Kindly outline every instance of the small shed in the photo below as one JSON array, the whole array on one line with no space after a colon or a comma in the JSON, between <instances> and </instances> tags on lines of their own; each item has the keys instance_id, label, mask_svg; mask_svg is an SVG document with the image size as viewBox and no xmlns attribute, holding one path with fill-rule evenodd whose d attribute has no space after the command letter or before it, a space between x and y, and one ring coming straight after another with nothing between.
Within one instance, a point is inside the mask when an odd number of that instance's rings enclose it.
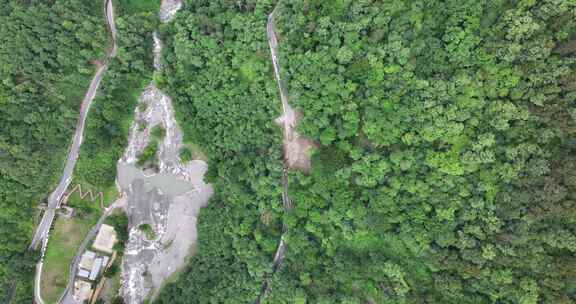
<instances>
[{"instance_id":1,"label":"small shed","mask_svg":"<svg viewBox=\"0 0 576 304\"><path fill-rule=\"evenodd\" d=\"M79 269L78 274L79 277L86 279L88 279L90 274L90 271L82 269Z\"/></svg>"}]
</instances>

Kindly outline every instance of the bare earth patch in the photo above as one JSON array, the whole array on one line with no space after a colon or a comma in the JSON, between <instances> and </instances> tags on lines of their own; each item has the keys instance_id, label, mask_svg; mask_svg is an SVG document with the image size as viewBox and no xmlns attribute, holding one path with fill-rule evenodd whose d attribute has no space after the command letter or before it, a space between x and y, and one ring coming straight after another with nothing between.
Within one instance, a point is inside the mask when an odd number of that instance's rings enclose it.
<instances>
[{"instance_id":1,"label":"bare earth patch","mask_svg":"<svg viewBox=\"0 0 576 304\"><path fill-rule=\"evenodd\" d=\"M274 31L274 11L269 16L267 24L267 35L275 77L279 90L282 107L282 115L274 121L284 128L284 152L285 168L290 169L301 170L307 173L310 169L311 163L311 151L315 144L310 140L299 135L296 131L297 122L301 114L292 108L288 101L288 96L286 84L280 77L280 68L278 63L277 50L278 43L276 35Z\"/></svg>"},{"instance_id":2,"label":"bare earth patch","mask_svg":"<svg viewBox=\"0 0 576 304\"><path fill-rule=\"evenodd\" d=\"M295 138L284 143L284 150L285 160L287 167L291 169L300 170L305 172L309 172L311 165L311 152L316 146L312 141L306 138L299 136Z\"/></svg>"},{"instance_id":3,"label":"bare earth patch","mask_svg":"<svg viewBox=\"0 0 576 304\"><path fill-rule=\"evenodd\" d=\"M284 150L284 160L287 168L296 170L300 170L304 172L309 172L311 165L311 156L312 152L317 146L313 141L298 134L295 130L298 120L301 114L294 110L288 105L285 110L286 115L283 115L276 119L276 123L277 123L284 128L284 142L283 146Z\"/></svg>"}]
</instances>

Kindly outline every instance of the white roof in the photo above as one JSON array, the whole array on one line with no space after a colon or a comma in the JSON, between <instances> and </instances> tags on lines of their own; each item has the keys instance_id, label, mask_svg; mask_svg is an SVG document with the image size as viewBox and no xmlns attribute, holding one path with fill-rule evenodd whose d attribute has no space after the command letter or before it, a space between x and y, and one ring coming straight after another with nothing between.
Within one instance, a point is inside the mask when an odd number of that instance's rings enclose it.
<instances>
[{"instance_id":1,"label":"white roof","mask_svg":"<svg viewBox=\"0 0 576 304\"><path fill-rule=\"evenodd\" d=\"M102 259L103 259L102 263L102 267L106 267L108 265L109 257L107 256L103 256Z\"/></svg>"},{"instance_id":2,"label":"white roof","mask_svg":"<svg viewBox=\"0 0 576 304\"><path fill-rule=\"evenodd\" d=\"M88 278L90 274L90 272L88 270L80 269L79 268L78 275L79 276L83 278Z\"/></svg>"},{"instance_id":3,"label":"white roof","mask_svg":"<svg viewBox=\"0 0 576 304\"><path fill-rule=\"evenodd\" d=\"M83 269L89 270L92 268L94 261L95 255L96 254L92 251L86 250L88 251L85 251L81 258L79 265L79 267Z\"/></svg>"},{"instance_id":4,"label":"white roof","mask_svg":"<svg viewBox=\"0 0 576 304\"><path fill-rule=\"evenodd\" d=\"M91 280L95 280L99 274L102 264L103 260L102 258L98 258L94 260L94 264L91 270L89 278Z\"/></svg>"},{"instance_id":5,"label":"white roof","mask_svg":"<svg viewBox=\"0 0 576 304\"><path fill-rule=\"evenodd\" d=\"M103 224L100 229L97 235L92 247L97 250L111 254L113 253L113 247L116 242L116 233L113 227L105 224Z\"/></svg>"}]
</instances>

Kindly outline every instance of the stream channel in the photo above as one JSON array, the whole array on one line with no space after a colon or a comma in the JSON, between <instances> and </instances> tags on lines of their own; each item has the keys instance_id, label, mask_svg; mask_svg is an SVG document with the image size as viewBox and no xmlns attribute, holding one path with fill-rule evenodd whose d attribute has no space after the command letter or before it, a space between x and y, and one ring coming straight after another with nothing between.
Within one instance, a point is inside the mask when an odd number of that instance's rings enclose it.
<instances>
[{"instance_id":1,"label":"stream channel","mask_svg":"<svg viewBox=\"0 0 576 304\"><path fill-rule=\"evenodd\" d=\"M122 263L121 294L127 304L143 303L147 298L154 298L167 278L180 269L185 266L187 257L193 252L196 239L196 219L200 208L206 205L213 191L211 186L202 181L208 165L200 160L193 160L184 164L180 161L179 152L184 146L181 131L175 119L171 98L159 90L154 84L149 84L141 94L129 137L129 143L122 158L118 161L118 185L126 202L124 208L129 219L129 238L126 245ZM165 131L165 137L159 141L157 157L158 170L142 169L136 166L138 157L151 140L151 129L160 124ZM182 5L180 0L164 0L161 5L160 18L161 23L169 22ZM162 42L155 31L154 36L154 65L157 72L162 68L161 56ZM142 224L148 224L154 233L147 233L140 228Z\"/></svg>"}]
</instances>

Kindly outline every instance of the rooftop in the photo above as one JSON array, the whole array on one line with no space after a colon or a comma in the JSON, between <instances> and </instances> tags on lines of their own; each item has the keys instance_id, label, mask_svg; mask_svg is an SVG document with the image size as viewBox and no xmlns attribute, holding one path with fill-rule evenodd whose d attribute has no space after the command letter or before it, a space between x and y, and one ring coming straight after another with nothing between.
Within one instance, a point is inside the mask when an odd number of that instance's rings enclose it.
<instances>
[{"instance_id":1,"label":"rooftop","mask_svg":"<svg viewBox=\"0 0 576 304\"><path fill-rule=\"evenodd\" d=\"M78 276L82 278L86 278L87 279L89 277L90 273L90 271L82 269L79 269L78 274Z\"/></svg>"},{"instance_id":2,"label":"rooftop","mask_svg":"<svg viewBox=\"0 0 576 304\"><path fill-rule=\"evenodd\" d=\"M96 254L92 251L86 250L88 251L85 251L81 258L79 265L80 268L83 269L89 270L92 269L92 268Z\"/></svg>"},{"instance_id":3,"label":"rooftop","mask_svg":"<svg viewBox=\"0 0 576 304\"><path fill-rule=\"evenodd\" d=\"M99 258L95 259L93 268L91 270L89 278L92 281L96 279L99 274L102 267L102 264L103 260L100 256Z\"/></svg>"},{"instance_id":4,"label":"rooftop","mask_svg":"<svg viewBox=\"0 0 576 304\"><path fill-rule=\"evenodd\" d=\"M100 229L92 246L96 250L111 254L113 253L113 248L116 241L116 233L113 227L105 224L103 224Z\"/></svg>"}]
</instances>

